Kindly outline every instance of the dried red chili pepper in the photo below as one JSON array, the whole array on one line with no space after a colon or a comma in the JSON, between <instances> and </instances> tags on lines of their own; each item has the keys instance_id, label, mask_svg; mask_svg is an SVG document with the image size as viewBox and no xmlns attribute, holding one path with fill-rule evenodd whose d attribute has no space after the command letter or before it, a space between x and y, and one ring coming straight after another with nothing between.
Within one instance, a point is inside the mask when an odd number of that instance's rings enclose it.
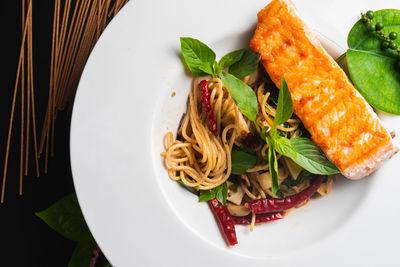
<instances>
[{"instance_id":1,"label":"dried red chili pepper","mask_svg":"<svg viewBox=\"0 0 400 267\"><path fill-rule=\"evenodd\" d=\"M285 217L286 213L285 211L279 211L281 212L266 213L262 214L258 214L256 215L255 224L260 223L272 221L280 219L282 219ZM233 216L233 217L235 224L244 225L248 225L251 223L252 215L250 214L251 215L243 216Z\"/></svg>"},{"instance_id":2,"label":"dried red chili pepper","mask_svg":"<svg viewBox=\"0 0 400 267\"><path fill-rule=\"evenodd\" d=\"M310 186L306 189L294 195L288 197L282 198L276 198L260 199L250 202L248 202L244 205L248 208L253 212L257 214L266 213L276 212L280 211L287 210L294 207L299 205L313 195L318 189L322 183L325 176L318 176L313 179Z\"/></svg>"},{"instance_id":3,"label":"dried red chili pepper","mask_svg":"<svg viewBox=\"0 0 400 267\"><path fill-rule=\"evenodd\" d=\"M199 84L199 86L201 94L201 99L203 107L205 110L207 115L210 128L212 132L215 136L218 136L217 126L212 107L210 101L210 96L208 83L206 80L202 80Z\"/></svg>"},{"instance_id":4,"label":"dried red chili pepper","mask_svg":"<svg viewBox=\"0 0 400 267\"><path fill-rule=\"evenodd\" d=\"M211 209L214 214L217 218L225 236L227 241L228 241L229 245L233 246L238 243L237 240L234 222L234 220L232 216L229 212L227 208L227 207L222 204L215 198L213 198L213 199L209 201Z\"/></svg>"}]
</instances>

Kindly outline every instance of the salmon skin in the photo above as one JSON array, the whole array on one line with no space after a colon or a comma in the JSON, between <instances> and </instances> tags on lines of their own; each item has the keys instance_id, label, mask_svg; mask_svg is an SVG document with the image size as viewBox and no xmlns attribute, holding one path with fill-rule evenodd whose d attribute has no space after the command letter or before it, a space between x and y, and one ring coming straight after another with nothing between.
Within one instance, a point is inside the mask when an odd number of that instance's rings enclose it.
<instances>
[{"instance_id":1,"label":"salmon skin","mask_svg":"<svg viewBox=\"0 0 400 267\"><path fill-rule=\"evenodd\" d=\"M350 179L359 179L368 175L394 154L395 150L390 136L373 110L351 83L344 72L330 56L296 13L294 5L289 0L274 0L258 13L258 24L254 35L250 42L251 49L261 54L261 60L266 70L275 84L279 88L282 76L284 76L292 95L294 112L301 120L311 135L311 139L320 147L327 156L341 171L343 175Z\"/></svg>"}]
</instances>

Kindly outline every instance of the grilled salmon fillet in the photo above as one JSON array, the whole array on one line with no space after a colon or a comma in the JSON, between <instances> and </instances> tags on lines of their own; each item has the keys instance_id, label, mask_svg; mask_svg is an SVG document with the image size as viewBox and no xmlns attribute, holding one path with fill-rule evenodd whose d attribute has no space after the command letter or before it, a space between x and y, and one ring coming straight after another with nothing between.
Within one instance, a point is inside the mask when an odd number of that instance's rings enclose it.
<instances>
[{"instance_id":1,"label":"grilled salmon fillet","mask_svg":"<svg viewBox=\"0 0 400 267\"><path fill-rule=\"evenodd\" d=\"M351 83L344 72L323 48L320 43L298 16L293 4L287 0L274 0L258 13L258 25L250 44L251 49L261 54L261 60L266 70L275 84L279 89L281 77L284 76L292 95L294 112L301 120L311 135L311 139L320 147L327 156L341 171L343 175L350 179L359 179L371 173L384 161L393 155L395 150L390 136L373 110Z\"/></svg>"}]
</instances>

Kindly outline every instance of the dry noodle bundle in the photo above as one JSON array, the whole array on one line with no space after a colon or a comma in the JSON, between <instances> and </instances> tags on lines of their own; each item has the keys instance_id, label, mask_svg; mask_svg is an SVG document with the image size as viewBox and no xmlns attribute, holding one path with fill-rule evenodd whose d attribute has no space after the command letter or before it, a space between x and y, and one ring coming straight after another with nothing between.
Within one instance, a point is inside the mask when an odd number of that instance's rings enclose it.
<instances>
[{"instance_id":1,"label":"dry noodle bundle","mask_svg":"<svg viewBox=\"0 0 400 267\"><path fill-rule=\"evenodd\" d=\"M6 183L8 162L14 117L17 100L17 91L21 95L20 159L19 195L22 195L23 175L27 176L29 171L29 155L31 140L33 138L36 175L39 176L39 158L44 152L44 172L47 174L49 154L54 156L55 124L58 112L64 110L67 106L71 108L77 86L86 61L93 47L109 21L115 16L128 0L55 0L54 5L50 73L48 97L48 102L40 139L40 143L37 142L34 81L32 43L33 36L32 25L32 18L33 0L21 0L22 12L22 40L12 101L5 155L1 195L1 202L4 202L5 187Z\"/></svg>"}]
</instances>

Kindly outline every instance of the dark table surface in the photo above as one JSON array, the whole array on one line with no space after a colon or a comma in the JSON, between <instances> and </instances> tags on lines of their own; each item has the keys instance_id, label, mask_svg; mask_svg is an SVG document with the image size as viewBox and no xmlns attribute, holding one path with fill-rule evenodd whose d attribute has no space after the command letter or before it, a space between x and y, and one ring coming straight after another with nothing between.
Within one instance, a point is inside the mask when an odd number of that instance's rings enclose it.
<instances>
[{"instance_id":1,"label":"dark table surface","mask_svg":"<svg viewBox=\"0 0 400 267\"><path fill-rule=\"evenodd\" d=\"M55 156L49 160L49 167L48 174L43 174L43 161L41 161L41 175L38 179L34 172L34 168L30 168L29 175L23 179L23 196L18 195L19 181L19 153L20 145L19 141L20 119L19 107L17 103L13 131L13 138L11 144L6 187L5 203L0 204L0 249L0 266L66 266L74 248L75 243L64 238L46 225L34 213L45 209L62 197L74 191L69 158L69 138L70 116L69 112L61 112L58 117L56 123ZM0 100L1 102L0 123L0 169L2 175L3 169L12 95L17 67L21 38L21 1L1 1L0 8L3 30L7 33L2 35L3 52L2 61ZM33 27L34 35L33 39L34 59L35 91L38 132L40 136L44 115L44 111L47 105L48 87L50 63L52 19L54 1L34 1L33 10ZM33 158L31 157L30 166L34 166Z\"/></svg>"}]
</instances>

